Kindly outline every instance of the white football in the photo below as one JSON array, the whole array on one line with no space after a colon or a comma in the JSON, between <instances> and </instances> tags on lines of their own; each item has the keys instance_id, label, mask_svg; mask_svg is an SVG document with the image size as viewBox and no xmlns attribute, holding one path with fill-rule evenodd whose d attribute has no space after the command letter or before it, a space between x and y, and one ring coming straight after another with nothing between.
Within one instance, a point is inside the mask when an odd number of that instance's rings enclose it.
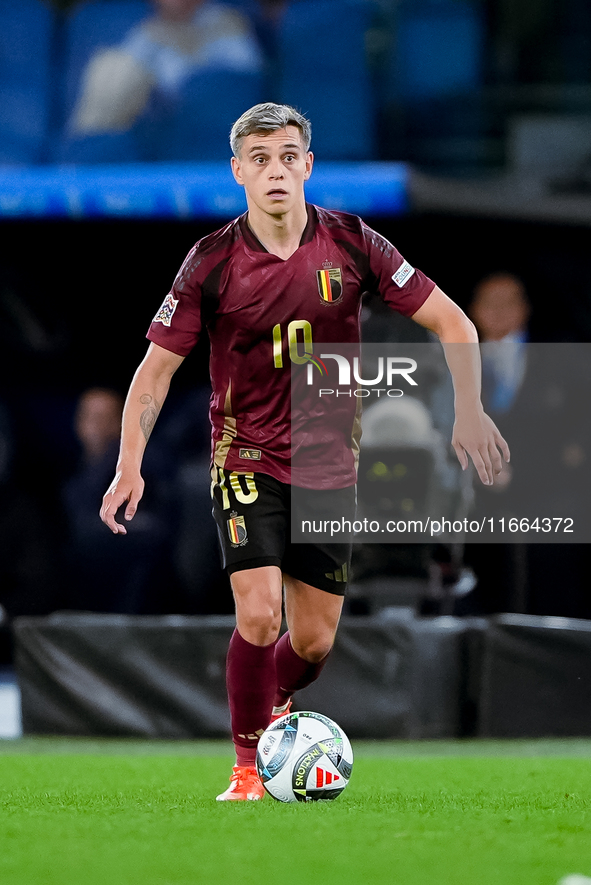
<instances>
[{"instance_id":1,"label":"white football","mask_svg":"<svg viewBox=\"0 0 591 885\"><path fill-rule=\"evenodd\" d=\"M256 762L257 771L266 790L273 798L283 802L329 800L337 798L347 786L352 772L353 756L351 745L345 733L333 720L319 713L308 711L301 711L287 714L273 722L262 735L258 744Z\"/></svg>"}]
</instances>

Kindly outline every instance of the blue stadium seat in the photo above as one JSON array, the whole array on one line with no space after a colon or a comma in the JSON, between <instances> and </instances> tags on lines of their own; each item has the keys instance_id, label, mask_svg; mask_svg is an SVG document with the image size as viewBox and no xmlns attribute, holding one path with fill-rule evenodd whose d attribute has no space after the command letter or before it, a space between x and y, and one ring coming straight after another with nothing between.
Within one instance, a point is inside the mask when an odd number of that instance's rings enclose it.
<instances>
[{"instance_id":1,"label":"blue stadium seat","mask_svg":"<svg viewBox=\"0 0 591 885\"><path fill-rule=\"evenodd\" d=\"M39 0L0 0L0 163L12 163L25 164L45 159L51 116L52 84L54 80L52 65L54 18L50 8Z\"/></svg>"},{"instance_id":2,"label":"blue stadium seat","mask_svg":"<svg viewBox=\"0 0 591 885\"><path fill-rule=\"evenodd\" d=\"M483 53L485 34L481 4L476 5L465 0L403 0L396 13L396 33L390 63L389 82L393 92L403 103L469 93L479 89L482 84Z\"/></svg>"},{"instance_id":3,"label":"blue stadium seat","mask_svg":"<svg viewBox=\"0 0 591 885\"><path fill-rule=\"evenodd\" d=\"M207 160L230 158L229 135L230 129L237 118L251 106L265 100L262 74L227 71L206 70L195 74L185 84L179 101L171 111L167 123L155 136L154 153L157 159L170 161Z\"/></svg>"},{"instance_id":4,"label":"blue stadium seat","mask_svg":"<svg viewBox=\"0 0 591 885\"><path fill-rule=\"evenodd\" d=\"M367 0L298 0L288 6L279 29L279 48L280 66L278 86L278 100L292 105L311 118L313 133L312 150L319 159L342 160L372 159L375 151L375 111L372 85L366 59L365 38L374 9L373 4Z\"/></svg>"},{"instance_id":5,"label":"blue stadium seat","mask_svg":"<svg viewBox=\"0 0 591 885\"><path fill-rule=\"evenodd\" d=\"M471 169L486 161L488 148L486 111L482 98L485 27L483 4L467 0L402 0L396 11L393 43L383 82L384 122L388 129L386 144L406 159L424 165L454 170Z\"/></svg>"}]
</instances>

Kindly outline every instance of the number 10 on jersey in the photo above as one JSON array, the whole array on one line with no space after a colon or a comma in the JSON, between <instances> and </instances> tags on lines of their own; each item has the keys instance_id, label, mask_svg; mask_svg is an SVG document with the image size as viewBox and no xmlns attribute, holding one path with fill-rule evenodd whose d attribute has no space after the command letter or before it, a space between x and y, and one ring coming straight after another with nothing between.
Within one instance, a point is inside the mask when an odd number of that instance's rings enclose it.
<instances>
[{"instance_id":1,"label":"number 10 on jersey","mask_svg":"<svg viewBox=\"0 0 591 885\"><path fill-rule=\"evenodd\" d=\"M307 356L313 354L312 330L310 322L306 320L292 320L287 327L287 340L289 359L295 364L303 364L308 361ZM283 368L283 331L280 323L273 326L273 356L275 368ZM303 353L299 352L303 345Z\"/></svg>"}]
</instances>

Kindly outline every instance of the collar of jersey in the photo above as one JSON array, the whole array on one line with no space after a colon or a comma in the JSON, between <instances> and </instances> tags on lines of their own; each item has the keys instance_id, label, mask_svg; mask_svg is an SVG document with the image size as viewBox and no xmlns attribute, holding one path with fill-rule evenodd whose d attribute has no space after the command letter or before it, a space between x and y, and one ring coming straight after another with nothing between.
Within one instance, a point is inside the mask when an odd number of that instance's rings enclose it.
<instances>
[{"instance_id":1,"label":"collar of jersey","mask_svg":"<svg viewBox=\"0 0 591 885\"><path fill-rule=\"evenodd\" d=\"M248 211L238 218L238 220L243 237L248 247L254 250L269 254L265 246L261 243L252 230L248 222ZM301 237L299 246L311 242L314 237L317 223L317 218L316 207L306 202L307 218L307 222Z\"/></svg>"}]
</instances>

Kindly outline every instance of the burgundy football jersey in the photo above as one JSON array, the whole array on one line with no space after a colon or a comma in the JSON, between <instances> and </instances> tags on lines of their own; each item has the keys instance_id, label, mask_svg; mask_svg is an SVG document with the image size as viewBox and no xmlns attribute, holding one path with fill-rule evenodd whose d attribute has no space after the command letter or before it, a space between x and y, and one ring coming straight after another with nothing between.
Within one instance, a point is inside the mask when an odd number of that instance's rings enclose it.
<instances>
[{"instance_id":1,"label":"burgundy football jersey","mask_svg":"<svg viewBox=\"0 0 591 885\"><path fill-rule=\"evenodd\" d=\"M435 284L405 261L395 247L356 216L307 204L308 220L298 250L286 260L269 253L253 234L244 215L199 241L188 255L146 335L154 343L181 356L187 356L205 328L210 339L212 462L230 472L262 471L283 482L310 488L343 488L356 482L355 445L352 435L357 402L351 401L345 419L349 427L326 425L319 436L313 432L301 434L298 446L298 468L292 469L291 358L319 343L359 343L361 296L367 291L376 291L394 309L407 316L414 314L432 292ZM315 456L320 447L330 448L332 467L321 466Z\"/></svg>"}]
</instances>

